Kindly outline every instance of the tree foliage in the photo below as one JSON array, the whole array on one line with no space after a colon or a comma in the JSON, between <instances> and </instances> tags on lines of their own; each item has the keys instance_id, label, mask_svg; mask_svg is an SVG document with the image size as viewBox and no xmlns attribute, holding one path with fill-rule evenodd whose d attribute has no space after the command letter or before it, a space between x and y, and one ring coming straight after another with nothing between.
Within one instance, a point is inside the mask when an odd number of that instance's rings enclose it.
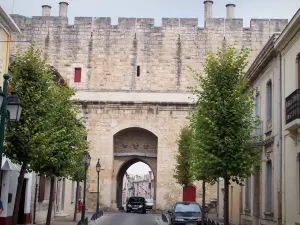
<instances>
[{"instance_id":1,"label":"tree foliage","mask_svg":"<svg viewBox=\"0 0 300 225\"><path fill-rule=\"evenodd\" d=\"M6 144L5 153L11 160L20 164L26 163L29 170L31 165L33 165L35 159L43 154L45 142L37 141L37 137L44 127L44 123L47 123L47 118L49 106L49 96L51 92L52 80L53 74L47 65L45 60L41 59L41 51L35 48L35 46L31 46L24 52L19 51L13 64L11 65L10 70L12 77L10 81L10 86L13 87L21 102L22 106L22 112L20 120L17 124L12 124L12 128L10 132L7 132L5 139Z\"/></svg>"},{"instance_id":2,"label":"tree foliage","mask_svg":"<svg viewBox=\"0 0 300 225\"><path fill-rule=\"evenodd\" d=\"M254 100L252 91L247 91L249 82L244 76L244 71L247 65L247 60L250 49L244 48L239 49L235 46L231 45L224 49L219 49L215 55L211 51L208 55L204 69L204 75L199 75L200 88L195 91L198 98L194 113L191 119L192 126L195 131L195 140L199 157L204 153L207 158L206 163L213 159L214 165L204 163L213 179L219 177L228 178L238 183L248 177L252 172L253 166L260 163L259 149L252 146L256 139L252 134L258 125L257 120L253 115Z\"/></svg>"},{"instance_id":3,"label":"tree foliage","mask_svg":"<svg viewBox=\"0 0 300 225\"><path fill-rule=\"evenodd\" d=\"M176 160L175 171L174 177L180 185L184 185L183 186L191 184L194 180L193 173L191 167L191 151L192 135L192 131L188 126L184 126L181 130L178 141L177 140L178 146L178 152L176 156L175 155Z\"/></svg>"},{"instance_id":4,"label":"tree foliage","mask_svg":"<svg viewBox=\"0 0 300 225\"><path fill-rule=\"evenodd\" d=\"M13 130L6 135L6 145L5 154L16 163L23 164L19 178L14 214L13 225L16 224L16 220L18 212L18 208L25 170L33 170L38 173L51 178L51 190L49 199L53 199L54 177L67 177L72 175L73 170L77 170L76 165L82 164L81 160L83 153L87 146L85 141L86 131L78 117L79 112L76 107L72 98L75 94L75 90L69 87L61 78L57 71L50 66L46 64L46 60L42 60L42 52L33 45L23 52L19 51L15 60L9 69L13 75L9 86L16 91L22 105L22 112L20 122L13 125ZM50 201L48 213L48 218L51 218L52 207L52 201ZM47 224L50 224L50 219L47 219Z\"/></svg>"},{"instance_id":5,"label":"tree foliage","mask_svg":"<svg viewBox=\"0 0 300 225\"><path fill-rule=\"evenodd\" d=\"M72 171L76 169L76 166L82 164L81 159L84 151L86 150L87 145L85 138L87 134L85 128L82 124L82 122L78 117L79 112L75 106L74 100L72 98L76 92L66 84L65 84L59 80L51 87L51 94L49 98L49 103L52 109L48 111L48 118L43 125L43 131L38 134L35 138L42 143L46 143L43 146L43 150L44 154L40 157L35 159L35 171L40 171L38 172L49 177L55 176L60 177L67 177L71 175Z\"/></svg>"},{"instance_id":6,"label":"tree foliage","mask_svg":"<svg viewBox=\"0 0 300 225\"><path fill-rule=\"evenodd\" d=\"M224 196L224 224L229 225L229 186L230 180L238 184L246 178L251 175L254 167L260 164L260 150L253 145L258 137L253 136L253 131L258 127L259 123L258 119L254 115L253 110L255 105L254 102L253 92L249 90L249 81L244 76L244 71L247 65L247 60L249 53L249 49L245 48L238 49L235 45L230 45L218 50L216 54L209 52L204 69L204 74L198 76L199 84L199 89L194 90L198 99L193 113L191 117L191 126L194 130L194 138L193 153L195 157L193 165L196 170L200 171L199 177L208 177L210 182L216 181L218 177L224 178L225 193Z\"/></svg>"}]
</instances>

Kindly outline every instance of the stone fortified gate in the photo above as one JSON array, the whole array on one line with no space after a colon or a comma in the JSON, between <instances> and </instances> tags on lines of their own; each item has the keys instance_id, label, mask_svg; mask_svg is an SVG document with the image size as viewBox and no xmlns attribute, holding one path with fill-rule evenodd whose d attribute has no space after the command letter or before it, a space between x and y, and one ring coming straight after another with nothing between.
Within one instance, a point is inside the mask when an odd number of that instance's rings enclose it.
<instances>
[{"instance_id":1,"label":"stone fortified gate","mask_svg":"<svg viewBox=\"0 0 300 225\"><path fill-rule=\"evenodd\" d=\"M81 100L85 122L88 132L88 140L91 144L92 165L96 164L96 159L100 156L102 165L100 189L101 204L106 207L117 208L121 202L123 176L128 168L133 164L140 161L148 164L154 174L155 182L155 190L154 199L156 199L158 209L162 209L176 201L182 199L182 188L174 182L173 173L175 161L175 155L178 149L176 142L181 127L186 124L188 115L192 108L193 104L185 95L179 94L173 94L174 98L185 100L181 102L159 102L164 94L156 93L139 93L145 100L138 102L131 97L127 93L123 93L123 97L128 99L128 101L114 101L106 102L101 100L93 101ZM90 193L96 192L96 173L93 165L89 170L89 174L93 179L91 180ZM95 201L95 196L91 193L89 201L92 206ZM83 99L90 96L82 92L77 94ZM148 101L154 98L158 101Z\"/></svg>"},{"instance_id":2,"label":"stone fortified gate","mask_svg":"<svg viewBox=\"0 0 300 225\"><path fill-rule=\"evenodd\" d=\"M252 19L249 27L243 28L243 19L235 18L234 11L235 5L227 4L227 18L213 18L213 0L205 0L204 5L204 13L205 24L203 28L198 27L198 18L162 18L162 26L155 26L153 18L119 18L118 25L111 25L111 18L76 17L74 24L69 24L67 15L68 3L60 2L58 16L51 16L51 6L43 5L42 16L27 17L20 15L11 15L21 30L21 34L13 35L11 46L12 55L17 51L17 45L25 49L33 40L44 52L44 57L48 57L48 63L57 68L71 86L78 90L77 97L82 106L88 132L88 139L91 144L91 153L92 159L89 171L89 184L88 204L89 208L95 208L97 176L94 168L99 157L104 168L101 172L100 202L103 207L116 208L120 199L120 178L126 169L136 161L143 161L151 167L155 176L156 187L155 195L158 209L165 209L175 201L181 199L181 187L175 183L173 176L175 160L174 156L178 148L176 142L180 129L187 121L187 117L193 106L190 93L188 87L196 85L194 74L186 70L187 66L197 69L202 69L208 50L215 51L218 47L235 41L240 45L246 46L253 49L248 61L251 63L274 32L281 32L287 24L288 20L276 19ZM214 186L207 189L208 199L215 197ZM197 198L199 201L201 192L197 191Z\"/></svg>"}]
</instances>

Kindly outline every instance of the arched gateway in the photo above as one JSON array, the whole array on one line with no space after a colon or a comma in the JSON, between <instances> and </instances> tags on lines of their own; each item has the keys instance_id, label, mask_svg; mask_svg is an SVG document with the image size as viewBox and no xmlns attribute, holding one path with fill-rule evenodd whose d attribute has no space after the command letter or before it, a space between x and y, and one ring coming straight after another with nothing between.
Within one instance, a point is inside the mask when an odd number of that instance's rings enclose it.
<instances>
[{"instance_id":1,"label":"arched gateway","mask_svg":"<svg viewBox=\"0 0 300 225\"><path fill-rule=\"evenodd\" d=\"M154 175L154 194L153 198L156 199L156 187L157 165L157 155L158 139L156 135L146 129L135 127L124 129L115 134L113 138L114 144L114 173L113 177L116 177L116 199L117 209L122 207L123 180L123 178L128 168L132 165L137 162L143 162L147 164L151 169Z\"/></svg>"}]
</instances>

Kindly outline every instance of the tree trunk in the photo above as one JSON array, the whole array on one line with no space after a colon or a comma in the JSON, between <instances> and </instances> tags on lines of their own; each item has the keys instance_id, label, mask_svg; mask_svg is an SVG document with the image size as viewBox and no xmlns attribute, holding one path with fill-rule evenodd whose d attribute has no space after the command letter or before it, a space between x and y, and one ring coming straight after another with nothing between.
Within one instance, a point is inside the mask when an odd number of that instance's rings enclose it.
<instances>
[{"instance_id":1,"label":"tree trunk","mask_svg":"<svg viewBox=\"0 0 300 225\"><path fill-rule=\"evenodd\" d=\"M77 219L78 204L79 194L79 183L77 180L76 185L76 190L75 199L75 203L74 216L73 221L76 221Z\"/></svg>"},{"instance_id":2,"label":"tree trunk","mask_svg":"<svg viewBox=\"0 0 300 225\"><path fill-rule=\"evenodd\" d=\"M225 188L224 193L225 191L224 196L224 225L229 225L229 178L224 178L224 190Z\"/></svg>"},{"instance_id":3,"label":"tree trunk","mask_svg":"<svg viewBox=\"0 0 300 225\"><path fill-rule=\"evenodd\" d=\"M206 189L205 191L206 187L206 182L204 179L202 182L202 225L205 225L205 214L206 214L205 209L205 205L206 199L205 201L206 193Z\"/></svg>"},{"instance_id":4,"label":"tree trunk","mask_svg":"<svg viewBox=\"0 0 300 225\"><path fill-rule=\"evenodd\" d=\"M53 208L54 192L55 178L53 177L51 177L51 183L50 192L49 201L48 210L47 214L46 225L50 225L51 224L52 208Z\"/></svg>"},{"instance_id":5,"label":"tree trunk","mask_svg":"<svg viewBox=\"0 0 300 225\"><path fill-rule=\"evenodd\" d=\"M37 198L38 184L38 177L36 174L36 180L35 191L34 202L33 217L33 224L35 224L36 212L36 206Z\"/></svg>"},{"instance_id":6,"label":"tree trunk","mask_svg":"<svg viewBox=\"0 0 300 225\"><path fill-rule=\"evenodd\" d=\"M11 225L17 225L18 221L19 211L19 207L21 198L22 190L24 179L26 169L27 165L28 164L24 163L22 165L18 179L18 183L16 195L14 207L14 211L12 219L12 221Z\"/></svg>"}]
</instances>

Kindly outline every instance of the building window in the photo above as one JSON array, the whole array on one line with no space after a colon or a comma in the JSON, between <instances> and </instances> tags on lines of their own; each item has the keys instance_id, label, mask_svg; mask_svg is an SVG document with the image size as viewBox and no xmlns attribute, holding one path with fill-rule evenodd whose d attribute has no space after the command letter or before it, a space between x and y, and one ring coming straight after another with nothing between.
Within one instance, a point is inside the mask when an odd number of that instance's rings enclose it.
<instances>
[{"instance_id":1,"label":"building window","mask_svg":"<svg viewBox=\"0 0 300 225\"><path fill-rule=\"evenodd\" d=\"M75 200L76 191L75 190L75 186L76 182L72 181L72 185L71 196L71 203L77 202Z\"/></svg>"},{"instance_id":2,"label":"building window","mask_svg":"<svg viewBox=\"0 0 300 225\"><path fill-rule=\"evenodd\" d=\"M151 183L149 183L148 188L151 189Z\"/></svg>"},{"instance_id":3,"label":"building window","mask_svg":"<svg viewBox=\"0 0 300 225\"><path fill-rule=\"evenodd\" d=\"M272 198L273 193L272 170L272 162L270 161L269 160L266 164L266 177L267 181L266 188L267 195L266 196L266 211L268 212L272 212L272 206L273 196Z\"/></svg>"},{"instance_id":4,"label":"building window","mask_svg":"<svg viewBox=\"0 0 300 225\"><path fill-rule=\"evenodd\" d=\"M270 80L267 84L267 105L266 103L267 107L267 120L272 120L272 83Z\"/></svg>"},{"instance_id":5,"label":"building window","mask_svg":"<svg viewBox=\"0 0 300 225\"><path fill-rule=\"evenodd\" d=\"M300 53L298 53L296 62L297 64L297 71L298 85L298 89L300 89Z\"/></svg>"},{"instance_id":6,"label":"building window","mask_svg":"<svg viewBox=\"0 0 300 225\"><path fill-rule=\"evenodd\" d=\"M251 176L249 176L246 181L245 199L245 208L248 210L252 209L251 208Z\"/></svg>"},{"instance_id":7,"label":"building window","mask_svg":"<svg viewBox=\"0 0 300 225\"><path fill-rule=\"evenodd\" d=\"M38 200L39 202L43 202L45 198L45 183L46 179L45 176L40 176L39 179L39 195Z\"/></svg>"},{"instance_id":8,"label":"building window","mask_svg":"<svg viewBox=\"0 0 300 225\"><path fill-rule=\"evenodd\" d=\"M137 66L137 77L140 77L140 66Z\"/></svg>"},{"instance_id":9,"label":"building window","mask_svg":"<svg viewBox=\"0 0 300 225\"><path fill-rule=\"evenodd\" d=\"M299 208L298 209L300 215L300 153L298 153L297 160L298 173L297 171L298 175L298 204Z\"/></svg>"},{"instance_id":10,"label":"building window","mask_svg":"<svg viewBox=\"0 0 300 225\"><path fill-rule=\"evenodd\" d=\"M74 82L81 82L81 68L75 68L74 75Z\"/></svg>"},{"instance_id":11,"label":"building window","mask_svg":"<svg viewBox=\"0 0 300 225\"><path fill-rule=\"evenodd\" d=\"M255 97L255 116L260 118L260 95L258 92Z\"/></svg>"}]
</instances>

